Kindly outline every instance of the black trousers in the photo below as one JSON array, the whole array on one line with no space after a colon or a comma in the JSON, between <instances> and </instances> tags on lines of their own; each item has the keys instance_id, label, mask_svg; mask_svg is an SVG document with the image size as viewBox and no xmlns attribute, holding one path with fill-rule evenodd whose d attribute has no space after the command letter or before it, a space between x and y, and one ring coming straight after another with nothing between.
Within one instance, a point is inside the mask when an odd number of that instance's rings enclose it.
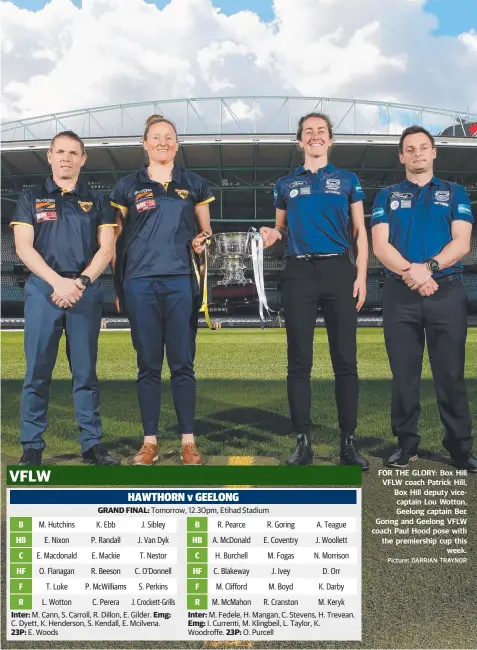
<instances>
[{"instance_id":1,"label":"black trousers","mask_svg":"<svg viewBox=\"0 0 477 650\"><path fill-rule=\"evenodd\" d=\"M385 342L393 377L392 386L391 424L393 433L407 449L411 449L419 443L420 437L417 432L420 409L419 397L423 355L426 339L440 416L445 429L444 446L457 455L469 453L473 448L472 426L464 375L467 326L466 293L461 279L452 277L440 280L438 292L429 297L421 297L417 291L411 291L401 279L386 278L383 295L384 330Z\"/></svg>"},{"instance_id":2,"label":"black trousers","mask_svg":"<svg viewBox=\"0 0 477 650\"><path fill-rule=\"evenodd\" d=\"M310 380L313 358L313 340L318 307L321 305L328 336L330 354L335 377L335 393L340 430L351 433L357 427L358 389L356 333L357 325L356 301L353 297L353 284L356 278L356 270L348 256L343 256L310 261L288 258L283 274L282 289L282 302L284 310L288 345L288 365L287 388L293 431L297 433L308 433L311 425L311 384Z\"/></svg>"}]
</instances>

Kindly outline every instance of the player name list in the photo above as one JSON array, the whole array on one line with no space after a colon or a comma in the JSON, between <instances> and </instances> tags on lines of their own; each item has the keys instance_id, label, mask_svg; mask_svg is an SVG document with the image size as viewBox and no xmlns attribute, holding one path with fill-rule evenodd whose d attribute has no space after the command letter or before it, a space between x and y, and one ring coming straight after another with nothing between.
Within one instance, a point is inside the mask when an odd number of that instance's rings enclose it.
<instances>
[{"instance_id":1,"label":"player name list","mask_svg":"<svg viewBox=\"0 0 477 650\"><path fill-rule=\"evenodd\" d=\"M361 490L355 488L199 489L22 489L8 489L8 585L7 638L13 640L178 640L237 639L274 641L361 640Z\"/></svg>"}]
</instances>

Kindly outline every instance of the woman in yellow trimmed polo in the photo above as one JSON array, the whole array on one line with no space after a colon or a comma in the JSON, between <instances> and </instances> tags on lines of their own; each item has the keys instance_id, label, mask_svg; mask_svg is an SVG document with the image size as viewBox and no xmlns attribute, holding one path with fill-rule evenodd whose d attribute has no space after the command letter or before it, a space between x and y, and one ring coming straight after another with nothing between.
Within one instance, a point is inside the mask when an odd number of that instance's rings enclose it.
<instances>
[{"instance_id":1,"label":"woman in yellow trimmed polo","mask_svg":"<svg viewBox=\"0 0 477 650\"><path fill-rule=\"evenodd\" d=\"M182 436L181 457L184 465L200 465L202 461L194 440L194 426L196 395L194 365L197 322L197 285L191 269L191 245L198 254L204 247L205 232L211 232L209 204L214 198L205 179L174 164L174 159L179 147L176 128L173 123L159 115L152 115L146 122L143 145L149 160L139 171L120 180L111 194L111 203L116 209L121 232L117 243L115 275L118 298L129 319L133 344L137 353L138 374L137 389L144 435L143 445L132 461L136 465L152 465L158 458L157 439L161 405L161 375L165 348L170 371L173 400Z\"/></svg>"}]
</instances>

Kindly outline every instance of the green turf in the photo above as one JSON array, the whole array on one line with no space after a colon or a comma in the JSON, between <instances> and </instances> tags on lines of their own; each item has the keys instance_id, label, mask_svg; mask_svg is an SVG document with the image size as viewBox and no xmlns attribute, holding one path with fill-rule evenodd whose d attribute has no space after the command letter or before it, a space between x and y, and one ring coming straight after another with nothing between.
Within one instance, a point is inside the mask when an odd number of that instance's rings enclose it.
<instances>
[{"instance_id":1,"label":"green turf","mask_svg":"<svg viewBox=\"0 0 477 650\"><path fill-rule=\"evenodd\" d=\"M217 332L200 330L198 340L196 370L198 386L196 433L199 437L201 452L206 456L251 455L285 457L292 444L285 386L286 366L285 330L224 330ZM126 459L136 451L141 441L141 427L136 397L135 376L135 357L128 332L101 333L98 367L105 443L121 458ZM364 446L370 453L379 455L393 443L389 425L390 374L381 329L359 330L360 415L358 433ZM312 419L315 424L315 441L319 462L335 462L337 424L331 368L325 330L317 330L315 340ZM52 384L46 455L64 462L78 462L77 430L73 412L69 371L62 344ZM10 462L18 456L18 416L24 363L22 349L22 333L2 334L3 365L3 455ZM428 361L423 368L421 430L425 448L431 451L439 451L442 428L436 407ZM166 367L163 385L163 404L160 427L160 451L169 459L178 453L179 438ZM470 395L475 394L477 371L477 331L469 333L467 371Z\"/></svg>"},{"instance_id":2,"label":"green turf","mask_svg":"<svg viewBox=\"0 0 477 650\"><path fill-rule=\"evenodd\" d=\"M301 646L322 648L474 648L477 631L475 608L477 593L477 477L469 477L468 548L468 565L415 565L405 568L387 565L386 557L394 554L369 533L377 518L391 516L395 505L389 489L384 487L377 473L385 457L395 445L389 428L390 374L381 329L360 329L358 335L360 384L359 435L362 448L371 461L371 468L363 483L363 643L308 643ZM286 370L285 330L223 330L216 332L201 330L198 337L196 372L198 381L197 433L200 449L209 464L225 463L230 455L259 456L262 463L282 463L292 447L285 382ZM135 358L128 333L101 333L98 369L101 385L101 397L105 442L115 456L126 460L141 443L141 429L135 391ZM315 463L335 463L337 459L337 427L331 367L324 330L316 330L313 378L313 410ZM45 460L54 463L79 463L77 433L72 408L70 376L62 346L53 381ZM18 433L18 415L23 372L22 333L2 334L3 365L3 462L14 462L19 458ZM443 430L438 416L428 360L423 367L421 432L422 438L420 469L448 468L445 456L440 455ZM178 461L179 439L168 380L164 382L163 407L160 431L161 463L173 464ZM477 383L477 331L469 330L466 373L474 421L477 417L476 395ZM160 647L160 643L100 644L100 647ZM425 548L408 548L402 556L432 555ZM201 647L201 643L187 643L187 647ZM255 643L254 648L267 647L265 643ZM81 642L77 647L96 647ZM283 643L272 647L292 647ZM185 644L166 644L178 648Z\"/></svg>"}]
</instances>

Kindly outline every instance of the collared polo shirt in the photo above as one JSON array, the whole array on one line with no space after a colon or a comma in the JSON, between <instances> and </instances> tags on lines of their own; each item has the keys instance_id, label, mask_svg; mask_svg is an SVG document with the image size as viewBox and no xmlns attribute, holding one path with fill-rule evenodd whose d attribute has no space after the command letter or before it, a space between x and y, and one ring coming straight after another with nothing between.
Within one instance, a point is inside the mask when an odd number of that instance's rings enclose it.
<instances>
[{"instance_id":1,"label":"collared polo shirt","mask_svg":"<svg viewBox=\"0 0 477 650\"><path fill-rule=\"evenodd\" d=\"M473 223L472 209L469 198L464 188L458 184L433 177L430 182L422 187L406 179L399 183L383 189L378 194L374 203L371 223L372 227L381 223L389 223L389 241L407 261L414 263L423 263L437 255L452 239L452 224L455 219ZM433 277L440 278L453 274L463 273L463 265L460 261L452 266L435 273ZM387 275L396 276L391 270L386 269Z\"/></svg>"},{"instance_id":2,"label":"collared polo shirt","mask_svg":"<svg viewBox=\"0 0 477 650\"><path fill-rule=\"evenodd\" d=\"M35 228L33 246L52 269L59 273L73 272L80 273L89 265L99 248L97 237L97 229L106 226L116 227L115 213L107 197L103 193L89 189L87 185L80 181L71 191L63 191L50 176L41 185L23 190L20 194L10 226L21 225Z\"/></svg>"},{"instance_id":3,"label":"collared polo shirt","mask_svg":"<svg viewBox=\"0 0 477 650\"><path fill-rule=\"evenodd\" d=\"M349 205L365 198L358 177L353 173L328 164L316 173L307 170L301 165L290 175L280 178L276 184L274 196L274 206L287 212L288 237L287 256L294 256L309 253L319 253L326 254L347 252L349 248Z\"/></svg>"},{"instance_id":4,"label":"collared polo shirt","mask_svg":"<svg viewBox=\"0 0 477 650\"><path fill-rule=\"evenodd\" d=\"M206 180L200 176L177 166L173 167L172 180L165 186L159 182L151 180L144 165L137 173L126 176L117 183L111 195L111 205L127 213L123 229L118 246L122 278L135 278L159 275L168 275L191 274L189 245L196 233L195 206L209 203L215 199L210 191Z\"/></svg>"}]
</instances>

